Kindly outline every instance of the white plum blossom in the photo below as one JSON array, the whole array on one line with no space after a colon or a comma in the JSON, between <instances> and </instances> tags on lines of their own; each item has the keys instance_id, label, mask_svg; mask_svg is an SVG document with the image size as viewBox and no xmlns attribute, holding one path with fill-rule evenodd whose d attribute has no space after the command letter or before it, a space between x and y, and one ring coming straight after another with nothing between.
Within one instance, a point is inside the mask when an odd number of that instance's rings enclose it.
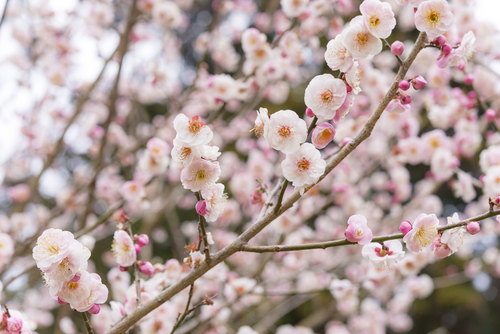
<instances>
[{"instance_id":1,"label":"white plum blossom","mask_svg":"<svg viewBox=\"0 0 500 334\"><path fill-rule=\"evenodd\" d=\"M204 188L201 193L206 203L207 214L204 216L207 222L215 222L219 216L224 213L225 207L227 200L227 194L224 193L224 185L218 182L217 184Z\"/></svg>"},{"instance_id":2,"label":"white plum blossom","mask_svg":"<svg viewBox=\"0 0 500 334\"><path fill-rule=\"evenodd\" d=\"M469 174L458 170L457 175L458 180L453 183L453 188L455 197L461 197L465 203L471 202L476 196L476 192L474 188L473 181L473 177Z\"/></svg>"},{"instance_id":3,"label":"white plum blossom","mask_svg":"<svg viewBox=\"0 0 500 334\"><path fill-rule=\"evenodd\" d=\"M268 109L266 108L260 108L257 112L257 116L255 120L255 125L253 130L255 131L255 135L258 137L264 136L267 142L268 135L270 119L268 113Z\"/></svg>"},{"instance_id":4,"label":"white plum blossom","mask_svg":"<svg viewBox=\"0 0 500 334\"><path fill-rule=\"evenodd\" d=\"M38 268L43 271L48 273L56 269L57 267L68 254L70 245L75 238L71 232L51 228L44 231L41 236L37 240L37 244L33 250L33 257L35 260Z\"/></svg>"},{"instance_id":5,"label":"white plum blossom","mask_svg":"<svg viewBox=\"0 0 500 334\"><path fill-rule=\"evenodd\" d=\"M488 196L497 197L500 193L500 165L498 165L489 168L486 173L483 180L484 186L484 193Z\"/></svg>"},{"instance_id":6,"label":"white plum blossom","mask_svg":"<svg viewBox=\"0 0 500 334\"><path fill-rule=\"evenodd\" d=\"M182 23L183 19L182 20L183 14L178 5L171 1L155 1L152 11L153 16L153 20L160 25L165 27L174 29L179 27Z\"/></svg>"},{"instance_id":7,"label":"white plum blossom","mask_svg":"<svg viewBox=\"0 0 500 334\"><path fill-rule=\"evenodd\" d=\"M49 278L51 282L63 282L71 280L76 275L81 271L85 271L87 268L87 262L90 257L90 250L86 247L76 240L73 240L70 245L67 255L61 262L56 269L47 274L47 278Z\"/></svg>"},{"instance_id":8,"label":"white plum blossom","mask_svg":"<svg viewBox=\"0 0 500 334\"><path fill-rule=\"evenodd\" d=\"M286 179L292 182L295 187L299 188L301 194L303 194L306 186L316 183L321 175L324 173L326 164L325 160L321 159L321 154L311 143L303 143L298 150L293 153L286 155L286 159L281 163L283 174Z\"/></svg>"},{"instance_id":9,"label":"white plum blossom","mask_svg":"<svg viewBox=\"0 0 500 334\"><path fill-rule=\"evenodd\" d=\"M399 260L403 259L405 253L403 250L401 242L398 240L391 240L383 242L383 244L377 243L370 243L364 246L363 245L362 253L363 257L369 258L375 268L379 271L390 270L394 269L396 264Z\"/></svg>"},{"instance_id":10,"label":"white plum blossom","mask_svg":"<svg viewBox=\"0 0 500 334\"><path fill-rule=\"evenodd\" d=\"M453 174L455 169L459 164L459 160L452 154L450 150L440 147L434 152L434 153L431 159L431 170L436 180L443 181L449 179Z\"/></svg>"},{"instance_id":11,"label":"white plum blossom","mask_svg":"<svg viewBox=\"0 0 500 334\"><path fill-rule=\"evenodd\" d=\"M277 150L279 150L286 154L292 153L299 149L300 144L304 142L307 138L307 126L304 120L300 119L294 111L290 110L281 110L271 115L269 122L269 128L266 139L268 145Z\"/></svg>"},{"instance_id":12,"label":"white plum blossom","mask_svg":"<svg viewBox=\"0 0 500 334\"><path fill-rule=\"evenodd\" d=\"M432 244L434 240L437 236L437 228L439 221L435 214L426 215L425 213L420 214L412 225L412 230L405 235L403 239L408 249L414 252L418 252Z\"/></svg>"},{"instance_id":13,"label":"white plum blossom","mask_svg":"<svg viewBox=\"0 0 500 334\"><path fill-rule=\"evenodd\" d=\"M174 128L177 133L176 138L183 142L191 147L194 146L207 144L211 141L213 137L213 133L209 127L205 123L200 120L199 116L195 116L190 119L184 114L180 114L175 117L173 122Z\"/></svg>"},{"instance_id":14,"label":"white plum blossom","mask_svg":"<svg viewBox=\"0 0 500 334\"><path fill-rule=\"evenodd\" d=\"M418 30L427 33L429 39L433 39L443 34L451 28L453 21L453 15L446 0L430 0L422 2L418 5L418 9L415 13L415 25Z\"/></svg>"},{"instance_id":15,"label":"white plum blossom","mask_svg":"<svg viewBox=\"0 0 500 334\"><path fill-rule=\"evenodd\" d=\"M359 85L361 80L360 77L361 71L362 70L358 69L359 64L356 60L350 70L345 73L345 78L347 83L352 89L352 94L357 95L362 91Z\"/></svg>"},{"instance_id":16,"label":"white plum blossom","mask_svg":"<svg viewBox=\"0 0 500 334\"><path fill-rule=\"evenodd\" d=\"M371 34L376 37L381 38L385 38L389 37L396 24L396 21L390 4L386 2L382 2L379 0L365 0L360 6L360 11L364 20L365 25Z\"/></svg>"},{"instance_id":17,"label":"white plum blossom","mask_svg":"<svg viewBox=\"0 0 500 334\"><path fill-rule=\"evenodd\" d=\"M332 119L336 116L336 112L343 104L346 99L347 91L345 83L341 80L334 77L330 74L324 74L315 77L311 80L305 91L304 102L314 113L319 118L328 120Z\"/></svg>"},{"instance_id":18,"label":"white plum blossom","mask_svg":"<svg viewBox=\"0 0 500 334\"><path fill-rule=\"evenodd\" d=\"M74 305L77 305L81 303L90 296L90 293L92 285L92 279L90 275L87 271L81 271L80 275L78 280L73 280L65 282L62 287L57 296L63 301L70 304L74 309Z\"/></svg>"},{"instance_id":19,"label":"white plum blossom","mask_svg":"<svg viewBox=\"0 0 500 334\"><path fill-rule=\"evenodd\" d=\"M236 94L236 82L232 76L225 74L221 74L217 75L213 75L211 86L211 91L214 97L226 102L234 98Z\"/></svg>"},{"instance_id":20,"label":"white plum blossom","mask_svg":"<svg viewBox=\"0 0 500 334\"><path fill-rule=\"evenodd\" d=\"M188 166L182 170L181 175L181 181L185 189L189 189L194 192L196 192L215 184L219 177L221 172L220 167L218 162L212 162L207 160L201 159L197 159Z\"/></svg>"},{"instance_id":21,"label":"white plum blossom","mask_svg":"<svg viewBox=\"0 0 500 334\"><path fill-rule=\"evenodd\" d=\"M103 284L101 279L99 275L92 273L90 275L90 282L89 286L90 292L89 296L80 302L78 303L72 303L70 306L79 312L83 312L87 311L95 305L93 304L100 304L105 303L108 297L108 288Z\"/></svg>"},{"instance_id":22,"label":"white plum blossom","mask_svg":"<svg viewBox=\"0 0 500 334\"><path fill-rule=\"evenodd\" d=\"M353 63L353 57L344 45L343 42L343 35L339 34L333 39L328 42L326 50L324 56L326 62L329 67L334 71L338 70L342 72L346 72L352 67Z\"/></svg>"},{"instance_id":23,"label":"white plum blossom","mask_svg":"<svg viewBox=\"0 0 500 334\"><path fill-rule=\"evenodd\" d=\"M347 49L352 55L354 58L363 59L371 55L376 55L382 51L382 41L377 37L371 34L369 30L365 27L363 18L362 16L358 16L352 19L349 26L343 34L344 38L343 43Z\"/></svg>"},{"instance_id":24,"label":"white plum blossom","mask_svg":"<svg viewBox=\"0 0 500 334\"><path fill-rule=\"evenodd\" d=\"M114 234L112 249L114 255L118 264L122 267L126 268L131 266L135 263L137 255L134 247L134 243L128 233L122 230L117 230Z\"/></svg>"},{"instance_id":25,"label":"white plum blossom","mask_svg":"<svg viewBox=\"0 0 500 334\"><path fill-rule=\"evenodd\" d=\"M298 16L303 13L309 3L309 0L280 0L280 3L283 11L288 17L293 18Z\"/></svg>"}]
</instances>

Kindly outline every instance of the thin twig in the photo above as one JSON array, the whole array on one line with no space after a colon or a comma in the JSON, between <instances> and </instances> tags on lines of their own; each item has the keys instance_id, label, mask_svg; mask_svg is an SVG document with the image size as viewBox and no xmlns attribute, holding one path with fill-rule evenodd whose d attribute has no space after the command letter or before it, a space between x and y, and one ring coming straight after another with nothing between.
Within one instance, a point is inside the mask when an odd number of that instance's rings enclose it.
<instances>
[{"instance_id":1,"label":"thin twig","mask_svg":"<svg viewBox=\"0 0 500 334\"><path fill-rule=\"evenodd\" d=\"M208 240L206 231L205 226L205 220L203 216L199 214L199 222L198 226L200 231L200 237L203 241L204 249L205 259L208 263L210 260L210 254ZM201 196L200 193L196 192L195 195L199 202L201 200Z\"/></svg>"},{"instance_id":2,"label":"thin twig","mask_svg":"<svg viewBox=\"0 0 500 334\"><path fill-rule=\"evenodd\" d=\"M84 320L85 325L87 329L88 334L94 334L94 332L89 320L86 312L81 312L82 316Z\"/></svg>"},{"instance_id":3,"label":"thin twig","mask_svg":"<svg viewBox=\"0 0 500 334\"><path fill-rule=\"evenodd\" d=\"M285 179L282 186L280 193L278 197L276 205L273 211L274 214L277 214L279 211L282 205L282 201L284 196L284 194L289 183L289 181Z\"/></svg>"},{"instance_id":4,"label":"thin twig","mask_svg":"<svg viewBox=\"0 0 500 334\"><path fill-rule=\"evenodd\" d=\"M190 304L192 299L194 287L194 282L190 287L188 299L185 309L182 315L180 313L173 328L170 334L173 334L182 323L188 314Z\"/></svg>"}]
</instances>

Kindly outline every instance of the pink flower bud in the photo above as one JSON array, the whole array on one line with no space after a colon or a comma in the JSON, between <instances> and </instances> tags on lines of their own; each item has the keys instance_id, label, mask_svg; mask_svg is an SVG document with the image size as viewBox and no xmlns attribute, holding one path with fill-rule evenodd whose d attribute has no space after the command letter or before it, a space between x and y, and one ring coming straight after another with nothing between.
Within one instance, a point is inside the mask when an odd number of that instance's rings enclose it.
<instances>
[{"instance_id":1,"label":"pink flower bud","mask_svg":"<svg viewBox=\"0 0 500 334\"><path fill-rule=\"evenodd\" d=\"M478 222L476 221L471 221L470 223L469 221L466 228L468 232L472 235L477 234L479 231L480 233L480 226Z\"/></svg>"},{"instance_id":2,"label":"pink flower bud","mask_svg":"<svg viewBox=\"0 0 500 334\"><path fill-rule=\"evenodd\" d=\"M495 110L491 109L487 109L485 113L485 116L488 121L494 121L496 117L496 113Z\"/></svg>"},{"instance_id":3,"label":"pink flower bud","mask_svg":"<svg viewBox=\"0 0 500 334\"><path fill-rule=\"evenodd\" d=\"M71 279L71 282L78 282L80 280L80 276L76 275Z\"/></svg>"},{"instance_id":4,"label":"pink flower bud","mask_svg":"<svg viewBox=\"0 0 500 334\"><path fill-rule=\"evenodd\" d=\"M400 225L399 230L402 234L406 235L408 232L412 230L412 224L408 221L403 221Z\"/></svg>"},{"instance_id":5,"label":"pink flower bud","mask_svg":"<svg viewBox=\"0 0 500 334\"><path fill-rule=\"evenodd\" d=\"M472 84L474 80L474 75L471 73L470 73L466 75L464 79L464 83L468 85L472 85Z\"/></svg>"},{"instance_id":6,"label":"pink flower bud","mask_svg":"<svg viewBox=\"0 0 500 334\"><path fill-rule=\"evenodd\" d=\"M496 206L500 206L500 195L494 199L493 202ZM484 177L484 175L480 176L483 177ZM479 180L482 182L482 179Z\"/></svg>"},{"instance_id":7,"label":"pink flower bud","mask_svg":"<svg viewBox=\"0 0 500 334\"><path fill-rule=\"evenodd\" d=\"M325 123L320 124L315 127L312 133L312 142L316 148L321 149L327 146L333 139L335 135L335 130L333 126L329 123L325 122Z\"/></svg>"},{"instance_id":8,"label":"pink flower bud","mask_svg":"<svg viewBox=\"0 0 500 334\"><path fill-rule=\"evenodd\" d=\"M397 56L399 56L403 54L404 50L404 44L400 41L395 41L391 46L391 53Z\"/></svg>"},{"instance_id":9,"label":"pink flower bud","mask_svg":"<svg viewBox=\"0 0 500 334\"><path fill-rule=\"evenodd\" d=\"M68 305L69 303L64 302L59 296L58 299L59 300L57 300L60 305Z\"/></svg>"},{"instance_id":10,"label":"pink flower bud","mask_svg":"<svg viewBox=\"0 0 500 334\"><path fill-rule=\"evenodd\" d=\"M406 94L402 94L401 101L402 104L405 105L410 104L412 101L412 97L410 95Z\"/></svg>"},{"instance_id":11,"label":"pink flower bud","mask_svg":"<svg viewBox=\"0 0 500 334\"><path fill-rule=\"evenodd\" d=\"M146 261L145 261L140 264L140 270L144 275L151 276L154 274L154 268L153 266L150 262Z\"/></svg>"},{"instance_id":12,"label":"pink flower bud","mask_svg":"<svg viewBox=\"0 0 500 334\"><path fill-rule=\"evenodd\" d=\"M311 110L313 109L307 108L306 109L306 115L309 117L314 117L315 115L313 111Z\"/></svg>"},{"instance_id":13,"label":"pink flower bud","mask_svg":"<svg viewBox=\"0 0 500 334\"><path fill-rule=\"evenodd\" d=\"M301 21L303 21L307 19L311 16L311 10L307 8L296 18L299 19Z\"/></svg>"},{"instance_id":14,"label":"pink flower bud","mask_svg":"<svg viewBox=\"0 0 500 334\"><path fill-rule=\"evenodd\" d=\"M94 315L99 313L100 311L100 306L99 304L95 304L87 311L91 314L95 314Z\"/></svg>"},{"instance_id":15,"label":"pink flower bud","mask_svg":"<svg viewBox=\"0 0 500 334\"><path fill-rule=\"evenodd\" d=\"M16 333L20 331L21 331L23 323L22 319L15 317L9 317L7 320L7 327L8 331L13 332L11 333Z\"/></svg>"},{"instance_id":16,"label":"pink flower bud","mask_svg":"<svg viewBox=\"0 0 500 334\"><path fill-rule=\"evenodd\" d=\"M351 141L352 141L352 138L350 137L346 137L342 140L341 145L341 146L345 146L346 145Z\"/></svg>"},{"instance_id":17,"label":"pink flower bud","mask_svg":"<svg viewBox=\"0 0 500 334\"><path fill-rule=\"evenodd\" d=\"M149 238L148 235L144 234L141 234L136 237L137 244L142 247L146 246L149 242Z\"/></svg>"},{"instance_id":18,"label":"pink flower bud","mask_svg":"<svg viewBox=\"0 0 500 334\"><path fill-rule=\"evenodd\" d=\"M442 35L434 39L433 43L437 46L440 47L444 45L445 45L446 41L446 37Z\"/></svg>"},{"instance_id":19,"label":"pink flower bud","mask_svg":"<svg viewBox=\"0 0 500 334\"><path fill-rule=\"evenodd\" d=\"M419 90L425 87L427 83L427 82L422 76L418 75L411 79L411 81L412 85L415 90Z\"/></svg>"},{"instance_id":20,"label":"pink flower bud","mask_svg":"<svg viewBox=\"0 0 500 334\"><path fill-rule=\"evenodd\" d=\"M263 204L264 200L263 202L262 192L258 190L256 190L251 194L250 199L250 201L252 205L261 204Z\"/></svg>"},{"instance_id":21,"label":"pink flower bud","mask_svg":"<svg viewBox=\"0 0 500 334\"><path fill-rule=\"evenodd\" d=\"M202 216L206 215L208 212L208 210L206 208L206 202L203 200L199 200L201 201L198 201L195 207L198 214Z\"/></svg>"},{"instance_id":22,"label":"pink flower bud","mask_svg":"<svg viewBox=\"0 0 500 334\"><path fill-rule=\"evenodd\" d=\"M453 50L451 45L449 44L445 44L442 48L442 53L445 55L449 55L452 51Z\"/></svg>"},{"instance_id":23,"label":"pink flower bud","mask_svg":"<svg viewBox=\"0 0 500 334\"><path fill-rule=\"evenodd\" d=\"M399 88L403 90L403 91L407 91L410 87L410 83L406 80L401 80L399 83Z\"/></svg>"},{"instance_id":24,"label":"pink flower bud","mask_svg":"<svg viewBox=\"0 0 500 334\"><path fill-rule=\"evenodd\" d=\"M118 267L120 271L124 272L128 270L128 267L123 267L119 265Z\"/></svg>"},{"instance_id":25,"label":"pink flower bud","mask_svg":"<svg viewBox=\"0 0 500 334\"><path fill-rule=\"evenodd\" d=\"M460 70L464 70L466 65L466 62L462 60L459 60L458 65L455 67Z\"/></svg>"},{"instance_id":26,"label":"pink flower bud","mask_svg":"<svg viewBox=\"0 0 500 334\"><path fill-rule=\"evenodd\" d=\"M138 254L141 250L141 248L139 244L134 244L134 246L136 254Z\"/></svg>"}]
</instances>

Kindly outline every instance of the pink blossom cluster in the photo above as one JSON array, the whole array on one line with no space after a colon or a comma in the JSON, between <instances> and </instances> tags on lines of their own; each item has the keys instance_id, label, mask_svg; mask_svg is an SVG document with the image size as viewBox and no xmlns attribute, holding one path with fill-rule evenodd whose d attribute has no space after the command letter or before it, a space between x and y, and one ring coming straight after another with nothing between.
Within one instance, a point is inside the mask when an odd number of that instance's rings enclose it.
<instances>
[{"instance_id":1,"label":"pink blossom cluster","mask_svg":"<svg viewBox=\"0 0 500 334\"><path fill-rule=\"evenodd\" d=\"M146 234L136 235L132 241L132 239L125 229L120 229L115 231L113 239L112 250L117 263L121 271L127 271L132 265L137 264L141 272L146 275L149 276L153 275L154 271L152 264L148 261L137 261L137 254L141 251L141 247L146 246L149 242L149 238Z\"/></svg>"},{"instance_id":2,"label":"pink blossom cluster","mask_svg":"<svg viewBox=\"0 0 500 334\"><path fill-rule=\"evenodd\" d=\"M44 231L41 236L37 238L37 244L33 249L33 256L37 266L42 272L52 298L56 300L63 305L70 304L71 308L79 312L88 312L94 314L100 313L100 304L106 302L108 295L108 288L103 284L99 275L94 273L87 273L88 260L90 257L90 251L78 241L74 239L74 235L70 232L57 229L51 228Z\"/></svg>"}]
</instances>

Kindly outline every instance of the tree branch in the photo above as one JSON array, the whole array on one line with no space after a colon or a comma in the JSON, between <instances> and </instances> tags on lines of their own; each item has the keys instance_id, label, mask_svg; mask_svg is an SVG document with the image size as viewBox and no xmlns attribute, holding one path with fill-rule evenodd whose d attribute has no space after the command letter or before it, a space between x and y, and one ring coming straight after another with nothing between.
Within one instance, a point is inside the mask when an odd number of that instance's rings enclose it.
<instances>
[{"instance_id":1,"label":"tree branch","mask_svg":"<svg viewBox=\"0 0 500 334\"><path fill-rule=\"evenodd\" d=\"M274 220L291 207L303 196L296 190L283 204L281 208L276 212L274 210L254 223L233 242L215 254L209 263L205 261L201 263L198 267L194 269L186 276L175 284L160 292L158 296L135 310L109 330L106 334L123 334L139 320L158 307L175 295L186 288L212 268L240 250L248 241L254 237ZM317 182L319 182L323 179L364 140L369 137L376 123L389 103L396 95L399 81L404 77L418 54L424 46L427 36L425 32L421 32L416 42L412 51L399 70L389 90L365 125L361 132L350 142L341 149L328 163L324 173ZM316 184L313 184L305 189L306 192Z\"/></svg>"}]
</instances>

